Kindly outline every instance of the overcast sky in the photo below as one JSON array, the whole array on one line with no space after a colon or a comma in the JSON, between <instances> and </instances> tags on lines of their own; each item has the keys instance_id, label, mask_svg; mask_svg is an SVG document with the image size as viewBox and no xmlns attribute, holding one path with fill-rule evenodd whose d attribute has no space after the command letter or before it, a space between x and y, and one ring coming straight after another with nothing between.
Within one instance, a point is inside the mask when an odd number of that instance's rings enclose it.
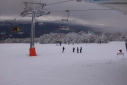
<instances>
[{"instance_id":1,"label":"overcast sky","mask_svg":"<svg viewBox=\"0 0 127 85\"><path fill-rule=\"evenodd\" d=\"M82 11L76 12L72 11L70 12L70 16L69 18L70 22L80 23L82 24L97 25L108 26L112 26L116 28L116 29L120 29L122 30L127 29L127 15L124 15L123 13L113 10L103 10L99 11L96 10L92 11L88 11L80 12ZM0 20L6 20L11 18L12 19L18 16L23 10L25 6L23 3L25 1L25 2L28 1L40 2L40 0L4 0L0 0ZM78 10L95 9L107 9L109 8L102 7L98 5L95 3L88 3L81 1L83 2L70 1L70 2L59 4L52 5L46 6L45 5L44 9L47 9L51 11L57 11L74 10ZM46 15L38 18L36 19L43 20L47 20L51 21L55 20L59 20L67 18L67 13L65 12L51 12L51 14L50 15ZM42 3L50 4L53 3L60 1L66 1L64 0L41 0ZM21 17L16 18L19 19L21 19ZM27 17L22 18L24 19Z\"/></svg>"}]
</instances>

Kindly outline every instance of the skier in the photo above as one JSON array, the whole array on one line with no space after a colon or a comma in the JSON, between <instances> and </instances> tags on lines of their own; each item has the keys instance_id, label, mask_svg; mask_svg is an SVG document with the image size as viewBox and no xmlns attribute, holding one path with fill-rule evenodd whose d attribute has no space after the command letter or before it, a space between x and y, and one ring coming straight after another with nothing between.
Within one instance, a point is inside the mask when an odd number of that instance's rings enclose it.
<instances>
[{"instance_id":1,"label":"skier","mask_svg":"<svg viewBox=\"0 0 127 85\"><path fill-rule=\"evenodd\" d=\"M125 43L126 49L127 52L127 38Z\"/></svg>"},{"instance_id":2,"label":"skier","mask_svg":"<svg viewBox=\"0 0 127 85\"><path fill-rule=\"evenodd\" d=\"M79 53L79 50L77 46L77 53Z\"/></svg>"},{"instance_id":3,"label":"skier","mask_svg":"<svg viewBox=\"0 0 127 85\"><path fill-rule=\"evenodd\" d=\"M64 52L65 48L63 46L62 54Z\"/></svg>"},{"instance_id":4,"label":"skier","mask_svg":"<svg viewBox=\"0 0 127 85\"><path fill-rule=\"evenodd\" d=\"M122 52L121 48L120 50L119 50L121 54Z\"/></svg>"},{"instance_id":5,"label":"skier","mask_svg":"<svg viewBox=\"0 0 127 85\"><path fill-rule=\"evenodd\" d=\"M75 49L73 46L73 51L74 53Z\"/></svg>"},{"instance_id":6,"label":"skier","mask_svg":"<svg viewBox=\"0 0 127 85\"><path fill-rule=\"evenodd\" d=\"M82 53L82 47L80 47L80 53Z\"/></svg>"}]
</instances>

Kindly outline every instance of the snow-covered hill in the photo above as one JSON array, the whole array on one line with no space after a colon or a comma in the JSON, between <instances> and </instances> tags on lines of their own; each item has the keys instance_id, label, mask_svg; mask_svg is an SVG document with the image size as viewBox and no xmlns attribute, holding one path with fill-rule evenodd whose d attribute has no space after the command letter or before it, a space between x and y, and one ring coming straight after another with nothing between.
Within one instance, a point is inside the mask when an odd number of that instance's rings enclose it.
<instances>
[{"instance_id":1,"label":"snow-covered hill","mask_svg":"<svg viewBox=\"0 0 127 85\"><path fill-rule=\"evenodd\" d=\"M9 44L3 43L5 44L0 44L0 85L127 85L127 80L126 82L127 76L127 55L126 51L125 44L124 42L111 42L107 44L82 44L68 45L62 44L62 46L60 46L53 44L35 44L37 55L36 57L30 57L29 54L29 44ZM78 47L82 47L83 48L82 53L77 53L76 50L73 54L72 49L73 47L77 48ZM122 49L124 54L124 59L122 55L119 55L116 60L117 52L121 49ZM66 50L62 54L62 47L64 46Z\"/></svg>"}]
</instances>

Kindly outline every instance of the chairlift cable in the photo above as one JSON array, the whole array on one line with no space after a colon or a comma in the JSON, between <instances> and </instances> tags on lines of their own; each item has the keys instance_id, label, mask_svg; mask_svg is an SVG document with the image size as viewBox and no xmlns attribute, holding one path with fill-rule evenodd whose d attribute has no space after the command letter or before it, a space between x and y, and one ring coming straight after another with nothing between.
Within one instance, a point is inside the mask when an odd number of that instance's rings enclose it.
<instances>
[{"instance_id":1,"label":"chairlift cable","mask_svg":"<svg viewBox=\"0 0 127 85\"><path fill-rule=\"evenodd\" d=\"M112 9L87 9L83 10L68 10L71 11L91 11L94 10L92 11L97 10L103 10L101 11L106 10L114 10ZM66 12L66 10L64 11L49 11L52 12Z\"/></svg>"},{"instance_id":2,"label":"chairlift cable","mask_svg":"<svg viewBox=\"0 0 127 85\"><path fill-rule=\"evenodd\" d=\"M101 11L106 10L114 10L112 9L87 9L83 10L69 10L72 11L90 11L99 10L103 10Z\"/></svg>"},{"instance_id":3,"label":"chairlift cable","mask_svg":"<svg viewBox=\"0 0 127 85\"><path fill-rule=\"evenodd\" d=\"M49 4L46 4L46 6L57 4L68 2L73 1L75 0L67 0L65 1L57 2Z\"/></svg>"}]
</instances>

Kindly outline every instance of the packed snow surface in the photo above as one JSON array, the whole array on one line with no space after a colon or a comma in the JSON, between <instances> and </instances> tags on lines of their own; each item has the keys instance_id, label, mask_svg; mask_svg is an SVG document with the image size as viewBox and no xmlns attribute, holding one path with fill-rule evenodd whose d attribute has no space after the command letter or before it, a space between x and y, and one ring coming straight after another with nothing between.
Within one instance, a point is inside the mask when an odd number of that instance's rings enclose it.
<instances>
[{"instance_id":1,"label":"packed snow surface","mask_svg":"<svg viewBox=\"0 0 127 85\"><path fill-rule=\"evenodd\" d=\"M64 44L61 46L54 44L35 44L36 51L37 55L36 57L30 57L29 54L29 49L30 45L21 43L15 44L11 43L7 44L6 43L2 44L0 44L0 85L127 85L127 54L125 46L125 42L108 42L110 43L102 44L91 43L85 44L76 44L72 45ZM82 47L82 53L77 53L76 47ZM121 48L123 53L124 53L124 58L123 55L118 55L118 57L117 58L117 53ZM62 49L63 45L65 48L65 50L62 54ZM75 51L73 54L72 49L74 47L75 47Z\"/></svg>"}]
</instances>

